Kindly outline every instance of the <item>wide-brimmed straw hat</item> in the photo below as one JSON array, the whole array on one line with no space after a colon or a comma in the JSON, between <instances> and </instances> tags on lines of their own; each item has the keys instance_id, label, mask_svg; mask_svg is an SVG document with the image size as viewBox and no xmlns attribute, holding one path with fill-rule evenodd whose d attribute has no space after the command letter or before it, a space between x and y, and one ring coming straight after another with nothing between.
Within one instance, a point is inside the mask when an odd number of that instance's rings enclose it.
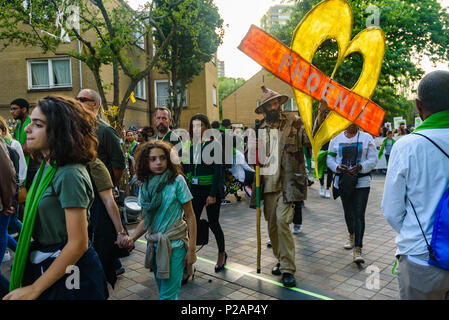
<instances>
[{"instance_id":1,"label":"wide-brimmed straw hat","mask_svg":"<svg viewBox=\"0 0 449 320\"><path fill-rule=\"evenodd\" d=\"M260 105L256 108L255 113L259 114L263 113L263 106L274 99L279 98L280 98L280 105L284 104L289 98L288 96L284 95L282 95L274 91L267 88L263 85L262 84L261 88L263 92Z\"/></svg>"}]
</instances>

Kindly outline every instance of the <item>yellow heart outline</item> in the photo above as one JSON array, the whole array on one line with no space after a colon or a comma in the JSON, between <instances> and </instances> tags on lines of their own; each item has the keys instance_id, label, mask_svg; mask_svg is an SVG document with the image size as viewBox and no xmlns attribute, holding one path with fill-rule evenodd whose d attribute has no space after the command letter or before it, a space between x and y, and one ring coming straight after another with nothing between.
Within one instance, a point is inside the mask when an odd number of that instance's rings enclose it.
<instances>
[{"instance_id":1,"label":"yellow heart outline","mask_svg":"<svg viewBox=\"0 0 449 320\"><path fill-rule=\"evenodd\" d=\"M363 64L362 71L357 82L353 87L351 91L365 98L370 99L377 85L385 52L385 34L379 27L371 27L363 30L351 40L353 24L353 14L350 5L344 0L324 0L313 8L299 23L292 38L291 50L297 53L307 61L311 63L314 55L321 44L327 40L334 39L338 45L338 56L337 63L331 76L332 79L339 66L346 57L355 52L359 52L363 58ZM292 87L295 96L299 111L312 147L316 173L318 176L318 153L323 145L348 127L352 122L332 110L313 137L312 134L313 123L312 110L312 97Z\"/></svg>"}]
</instances>

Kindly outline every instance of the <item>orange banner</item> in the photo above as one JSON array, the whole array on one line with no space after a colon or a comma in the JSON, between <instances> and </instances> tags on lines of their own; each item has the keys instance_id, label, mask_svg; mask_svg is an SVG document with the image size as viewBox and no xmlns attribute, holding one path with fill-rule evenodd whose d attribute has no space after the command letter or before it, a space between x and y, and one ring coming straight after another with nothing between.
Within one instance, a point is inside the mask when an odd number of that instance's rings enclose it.
<instances>
[{"instance_id":1,"label":"orange banner","mask_svg":"<svg viewBox=\"0 0 449 320\"><path fill-rule=\"evenodd\" d=\"M276 76L293 87L319 101L323 99L327 102L329 109L334 111L354 123L367 132L377 137L384 118L385 112L382 108L370 100L363 97L355 93L324 74L318 69L295 52L261 29L253 25L243 40L238 48Z\"/></svg>"}]
</instances>

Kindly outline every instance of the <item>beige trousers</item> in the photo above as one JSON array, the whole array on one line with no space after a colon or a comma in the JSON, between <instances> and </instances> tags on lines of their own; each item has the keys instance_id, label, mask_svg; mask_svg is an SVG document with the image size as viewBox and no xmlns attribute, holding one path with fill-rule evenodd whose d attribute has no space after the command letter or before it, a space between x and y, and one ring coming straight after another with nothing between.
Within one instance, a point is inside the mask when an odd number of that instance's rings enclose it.
<instances>
[{"instance_id":1,"label":"beige trousers","mask_svg":"<svg viewBox=\"0 0 449 320\"><path fill-rule=\"evenodd\" d=\"M265 220L268 222L268 232L272 247L273 253L280 263L280 271L283 273L289 273L294 274L296 270L295 261L295 245L291 230L290 229L290 224L292 223L294 211L293 207L293 203L284 203L283 200L282 191L269 193L263 193L264 205L263 207Z\"/></svg>"}]
</instances>

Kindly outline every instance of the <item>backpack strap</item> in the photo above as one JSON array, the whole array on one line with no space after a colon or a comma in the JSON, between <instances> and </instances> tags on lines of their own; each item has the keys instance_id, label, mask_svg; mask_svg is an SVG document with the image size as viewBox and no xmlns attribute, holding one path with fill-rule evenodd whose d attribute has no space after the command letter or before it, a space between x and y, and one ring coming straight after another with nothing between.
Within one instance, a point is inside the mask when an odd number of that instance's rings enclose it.
<instances>
[{"instance_id":1,"label":"backpack strap","mask_svg":"<svg viewBox=\"0 0 449 320\"><path fill-rule=\"evenodd\" d=\"M425 138L431 142L433 144L445 155L449 158L449 155L437 144L431 139L425 135L418 133L413 133L413 134L421 136Z\"/></svg>"}]
</instances>

